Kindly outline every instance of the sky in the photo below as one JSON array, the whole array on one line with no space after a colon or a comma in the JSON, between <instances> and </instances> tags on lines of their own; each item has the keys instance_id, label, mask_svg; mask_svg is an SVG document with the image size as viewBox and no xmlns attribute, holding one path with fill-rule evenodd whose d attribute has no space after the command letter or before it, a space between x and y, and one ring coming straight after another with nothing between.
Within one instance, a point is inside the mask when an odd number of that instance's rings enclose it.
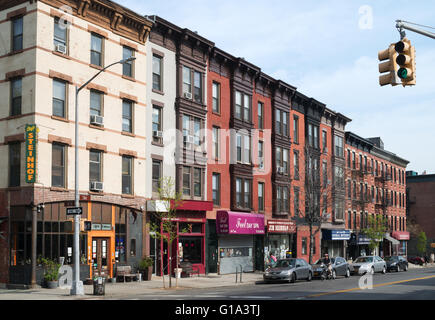
<instances>
[{"instance_id":1,"label":"sky","mask_svg":"<svg viewBox=\"0 0 435 320\"><path fill-rule=\"evenodd\" d=\"M118 3L142 15L157 15L182 28L187 28L215 43L217 47L237 57L242 57L260 68L265 73L296 87L298 91L323 103L329 108L352 119L345 129L365 138L379 136L383 140L385 149L409 161L408 170L431 173L435 173L435 68L435 40L410 31L405 32L416 49L416 86L410 87L394 86L379 87L378 52L401 39L395 27L397 19L434 27L435 1L407 1L403 0L363 1L354 0L296 1L222 0L218 1L200 0L166 1L136 0L114 0ZM435 33L435 29L423 29Z\"/></svg>"}]
</instances>

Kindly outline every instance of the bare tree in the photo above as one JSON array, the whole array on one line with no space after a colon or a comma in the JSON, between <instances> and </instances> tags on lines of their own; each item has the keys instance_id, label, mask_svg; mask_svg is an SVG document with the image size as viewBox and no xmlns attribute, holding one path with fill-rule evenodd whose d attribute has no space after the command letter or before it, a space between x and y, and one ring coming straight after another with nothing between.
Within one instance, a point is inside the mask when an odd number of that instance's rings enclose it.
<instances>
[{"instance_id":1,"label":"bare tree","mask_svg":"<svg viewBox=\"0 0 435 320\"><path fill-rule=\"evenodd\" d=\"M175 221L177 209L181 206L183 202L181 193L175 191L175 183L171 177L162 177L159 182L158 192L161 203L165 210L156 210L152 213L156 219L148 224L151 236L157 239L163 239L163 241L167 243L169 262L168 268L169 282L169 287L172 287L171 279L172 275L172 243L178 237L177 226L177 222ZM178 256L177 254L176 264L176 268L178 268ZM163 279L163 285L165 288L164 279L164 271L162 275ZM176 286L178 286L178 279L176 276Z\"/></svg>"},{"instance_id":2,"label":"bare tree","mask_svg":"<svg viewBox=\"0 0 435 320\"><path fill-rule=\"evenodd\" d=\"M313 264L314 239L321 229L322 224L330 221L331 215L327 212L335 207L335 199L337 194L337 190L341 190L341 184L344 180L344 171L343 174L343 180L341 177L338 182L333 179L333 173L335 169L331 162L322 158L322 153L318 150L314 149L307 145L304 149L304 154L301 158L301 166L294 171L300 178L304 179L299 195L298 203L295 214L295 218L297 225L308 225L310 237L309 248L309 263Z\"/></svg>"}]
</instances>

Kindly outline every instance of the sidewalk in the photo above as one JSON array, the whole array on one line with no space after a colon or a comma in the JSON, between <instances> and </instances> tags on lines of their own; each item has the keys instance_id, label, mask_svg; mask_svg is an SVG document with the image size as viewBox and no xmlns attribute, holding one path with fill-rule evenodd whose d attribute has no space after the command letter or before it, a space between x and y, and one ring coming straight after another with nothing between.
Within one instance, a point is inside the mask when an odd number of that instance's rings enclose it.
<instances>
[{"instance_id":1,"label":"sidewalk","mask_svg":"<svg viewBox=\"0 0 435 320\"><path fill-rule=\"evenodd\" d=\"M178 279L178 287L175 289L176 281L175 277L171 279L173 288L169 289L168 277L165 275L165 285L166 289L163 288L163 282L162 277L153 276L151 281L135 281L124 283L123 282L113 283L108 282L105 286L105 296L93 296L93 285L84 285L85 296L70 296L70 289L49 289L38 287L34 289L24 290L0 290L0 300L83 300L109 298L120 299L135 293L142 294L150 294L172 290L211 288L246 285L255 283L263 280L262 272L257 272L253 273L242 273L242 283L240 283L240 273L236 284L236 274L220 275L214 274L204 275Z\"/></svg>"}]
</instances>

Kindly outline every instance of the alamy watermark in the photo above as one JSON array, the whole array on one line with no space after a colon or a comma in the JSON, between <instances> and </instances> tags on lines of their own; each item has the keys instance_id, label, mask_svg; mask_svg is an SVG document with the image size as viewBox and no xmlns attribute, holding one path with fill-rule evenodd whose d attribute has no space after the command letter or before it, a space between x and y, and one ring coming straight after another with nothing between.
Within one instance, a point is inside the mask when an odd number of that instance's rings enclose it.
<instances>
[{"instance_id":1,"label":"alamy watermark","mask_svg":"<svg viewBox=\"0 0 435 320\"><path fill-rule=\"evenodd\" d=\"M358 26L359 24L359 28L364 30L369 29L373 29L373 10L371 6L367 5L364 5L359 8L358 12L360 16Z\"/></svg>"}]
</instances>

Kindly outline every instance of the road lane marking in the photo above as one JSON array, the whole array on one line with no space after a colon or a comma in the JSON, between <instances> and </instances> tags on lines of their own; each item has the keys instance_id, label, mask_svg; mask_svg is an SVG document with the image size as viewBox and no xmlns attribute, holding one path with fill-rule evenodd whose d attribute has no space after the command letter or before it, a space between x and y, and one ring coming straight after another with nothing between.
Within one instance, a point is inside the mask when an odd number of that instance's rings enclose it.
<instances>
[{"instance_id":1,"label":"road lane marking","mask_svg":"<svg viewBox=\"0 0 435 320\"><path fill-rule=\"evenodd\" d=\"M401 280L392 282L384 283L373 285L373 288L378 287L386 286L390 285L403 283L415 281L428 279L435 278L435 276L427 276L429 277L413 278L415 279ZM322 296L348 292L362 290L364 290L359 287L355 288L340 290L332 292L326 292L307 296L307 298L318 297Z\"/></svg>"}]
</instances>

